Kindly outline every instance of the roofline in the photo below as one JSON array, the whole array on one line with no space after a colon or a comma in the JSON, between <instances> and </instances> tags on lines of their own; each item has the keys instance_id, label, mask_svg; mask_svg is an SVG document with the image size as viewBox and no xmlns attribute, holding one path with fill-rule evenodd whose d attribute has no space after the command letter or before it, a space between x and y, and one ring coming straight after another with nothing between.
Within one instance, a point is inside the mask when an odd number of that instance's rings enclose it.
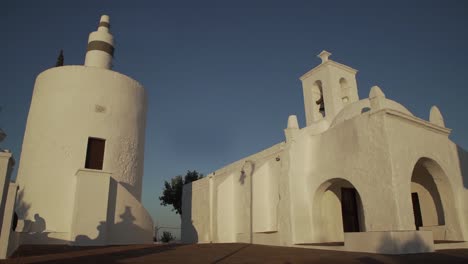
<instances>
[{"instance_id":1,"label":"roofline","mask_svg":"<svg viewBox=\"0 0 468 264\"><path fill-rule=\"evenodd\" d=\"M322 68L322 67L331 65L337 67L341 69L350 72L351 74L355 74L359 71L343 64L336 62L332 60L327 60L329 61L324 62L302 75L299 79L302 81L311 75L315 72Z\"/></svg>"}]
</instances>

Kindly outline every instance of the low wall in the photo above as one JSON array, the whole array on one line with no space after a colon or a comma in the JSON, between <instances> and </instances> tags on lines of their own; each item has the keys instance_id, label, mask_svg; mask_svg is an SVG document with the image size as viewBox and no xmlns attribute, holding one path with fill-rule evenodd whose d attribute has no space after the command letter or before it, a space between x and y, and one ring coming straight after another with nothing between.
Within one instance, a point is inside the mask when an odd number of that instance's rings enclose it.
<instances>
[{"instance_id":1,"label":"low wall","mask_svg":"<svg viewBox=\"0 0 468 264\"><path fill-rule=\"evenodd\" d=\"M12 232L13 217L15 204L15 201L18 188L18 185L14 183L9 183L8 190L5 201L5 211L3 215L3 219L1 228L0 239L0 259L4 259L11 255L18 246L18 240L15 232Z\"/></svg>"},{"instance_id":2,"label":"low wall","mask_svg":"<svg viewBox=\"0 0 468 264\"><path fill-rule=\"evenodd\" d=\"M437 226L425 226L419 227L419 230L422 231L432 231L434 240L447 240L446 231L446 226L444 225L439 225Z\"/></svg>"},{"instance_id":3,"label":"low wall","mask_svg":"<svg viewBox=\"0 0 468 264\"><path fill-rule=\"evenodd\" d=\"M348 251L364 252L386 254L402 254L415 253L434 252L434 247L432 231L414 231L393 231L371 232L359 232L345 233L344 237L345 241L345 250Z\"/></svg>"},{"instance_id":4,"label":"low wall","mask_svg":"<svg viewBox=\"0 0 468 264\"><path fill-rule=\"evenodd\" d=\"M137 199L120 183L115 180L110 173L94 170L84 169L80 169L77 174L77 185L75 196L75 204L72 228L72 238L73 244L81 246L96 245L127 244L148 244L153 242L153 222L151 216Z\"/></svg>"},{"instance_id":5,"label":"low wall","mask_svg":"<svg viewBox=\"0 0 468 264\"><path fill-rule=\"evenodd\" d=\"M108 244L149 244L153 243L153 239L154 227L152 218L140 202L120 183L116 183L116 195L114 199L111 189L110 194L108 212ZM115 206L113 204L115 198Z\"/></svg>"}]
</instances>

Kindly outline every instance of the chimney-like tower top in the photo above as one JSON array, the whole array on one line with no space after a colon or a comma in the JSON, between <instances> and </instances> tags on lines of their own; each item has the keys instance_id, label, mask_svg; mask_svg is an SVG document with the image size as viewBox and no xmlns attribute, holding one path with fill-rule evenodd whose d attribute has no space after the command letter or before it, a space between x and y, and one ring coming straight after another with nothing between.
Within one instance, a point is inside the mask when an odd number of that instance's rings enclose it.
<instances>
[{"instance_id":1,"label":"chimney-like tower top","mask_svg":"<svg viewBox=\"0 0 468 264\"><path fill-rule=\"evenodd\" d=\"M112 62L114 51L114 42L112 34L111 35L109 31L110 27L110 18L106 15L102 15L99 23L97 31L92 32L89 36L86 56L85 61L85 66L102 68L109 69L112 67Z\"/></svg>"},{"instance_id":2,"label":"chimney-like tower top","mask_svg":"<svg viewBox=\"0 0 468 264\"><path fill-rule=\"evenodd\" d=\"M325 50L323 50L319 55L318 53L318 57L321 58L322 62L323 63L327 62L329 59L328 60L329 56L330 56L333 54Z\"/></svg>"},{"instance_id":3,"label":"chimney-like tower top","mask_svg":"<svg viewBox=\"0 0 468 264\"><path fill-rule=\"evenodd\" d=\"M100 30L105 30L109 31L110 27L110 19L108 15L102 15L100 21L98 28L98 32Z\"/></svg>"}]
</instances>

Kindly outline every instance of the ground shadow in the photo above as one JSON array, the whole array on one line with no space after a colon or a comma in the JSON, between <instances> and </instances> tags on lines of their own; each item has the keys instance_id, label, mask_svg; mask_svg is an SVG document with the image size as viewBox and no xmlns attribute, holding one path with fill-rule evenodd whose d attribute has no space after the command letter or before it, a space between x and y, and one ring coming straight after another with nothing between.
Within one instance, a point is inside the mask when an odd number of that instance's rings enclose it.
<instances>
[{"instance_id":1,"label":"ground shadow","mask_svg":"<svg viewBox=\"0 0 468 264\"><path fill-rule=\"evenodd\" d=\"M54 245L22 245L17 251L14 256L4 263L45 263L49 264L54 263L121 263L128 259L144 257L168 251L180 246L182 244L168 244L166 245L145 245L99 246L86 246Z\"/></svg>"},{"instance_id":2,"label":"ground shadow","mask_svg":"<svg viewBox=\"0 0 468 264\"><path fill-rule=\"evenodd\" d=\"M247 247L251 246L251 244L247 244L243 246L222 257L212 262L215 263L220 263L224 260L225 260L231 256L235 255L235 254L240 252L242 250L247 248Z\"/></svg>"},{"instance_id":3,"label":"ground shadow","mask_svg":"<svg viewBox=\"0 0 468 264\"><path fill-rule=\"evenodd\" d=\"M89 247L84 250L64 253L58 251L54 254L8 260L4 263L126 263L252 263L362 263L369 264L392 263L423 263L427 264L438 263L467 263L468 253L467 249L459 250L443 250L432 253L397 255L390 255L356 252L347 252L328 250L306 249L299 248L243 244L237 243L226 244L167 245L163 246L151 245L140 245L105 247Z\"/></svg>"}]
</instances>

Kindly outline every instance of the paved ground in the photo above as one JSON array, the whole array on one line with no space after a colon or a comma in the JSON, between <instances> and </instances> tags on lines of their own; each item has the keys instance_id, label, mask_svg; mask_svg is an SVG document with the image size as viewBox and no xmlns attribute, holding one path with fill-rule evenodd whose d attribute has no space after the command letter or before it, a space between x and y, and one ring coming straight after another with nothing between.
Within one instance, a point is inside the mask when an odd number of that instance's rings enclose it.
<instances>
[{"instance_id":1,"label":"paved ground","mask_svg":"<svg viewBox=\"0 0 468 264\"><path fill-rule=\"evenodd\" d=\"M199 244L197 245L141 245L94 247L48 246L22 246L11 259L0 262L1 263L279 263L283 264L298 263L357 263L370 264L393 263L422 263L426 264L437 263L451 264L456 263L468 263L468 249L448 250L442 250L434 253L401 255L384 255L333 251L256 245L244 244Z\"/></svg>"}]
</instances>

